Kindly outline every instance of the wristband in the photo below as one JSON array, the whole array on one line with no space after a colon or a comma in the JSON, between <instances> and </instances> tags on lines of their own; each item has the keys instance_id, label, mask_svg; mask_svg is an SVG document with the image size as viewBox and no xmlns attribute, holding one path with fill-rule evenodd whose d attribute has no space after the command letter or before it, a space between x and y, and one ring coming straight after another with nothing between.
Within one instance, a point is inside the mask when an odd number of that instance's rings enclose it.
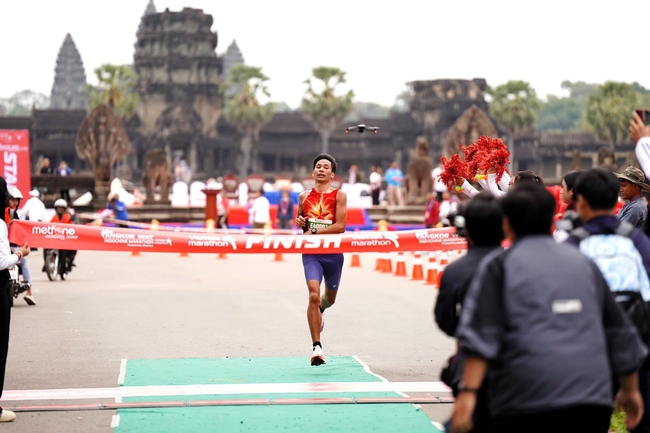
<instances>
[{"instance_id":1,"label":"wristband","mask_svg":"<svg viewBox=\"0 0 650 433\"><path fill-rule=\"evenodd\" d=\"M22 253L19 251L18 251L14 254L17 255L19 262L22 258Z\"/></svg>"},{"instance_id":2,"label":"wristband","mask_svg":"<svg viewBox=\"0 0 650 433\"><path fill-rule=\"evenodd\" d=\"M473 388L466 386L466 385L462 380L458 386L457 391L459 393L466 392L475 394L478 393L479 389L477 388Z\"/></svg>"}]
</instances>

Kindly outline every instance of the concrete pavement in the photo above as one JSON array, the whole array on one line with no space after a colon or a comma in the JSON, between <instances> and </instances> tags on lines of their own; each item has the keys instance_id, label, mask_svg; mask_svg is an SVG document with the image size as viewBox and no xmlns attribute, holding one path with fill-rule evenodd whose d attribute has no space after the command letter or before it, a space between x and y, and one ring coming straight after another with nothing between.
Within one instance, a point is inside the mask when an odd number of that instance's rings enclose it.
<instances>
[{"instance_id":1,"label":"concrete pavement","mask_svg":"<svg viewBox=\"0 0 650 433\"><path fill-rule=\"evenodd\" d=\"M144 253L136 258L127 253L79 252L77 266L66 281L49 282L41 271L42 255L39 250L28 257L35 277L34 294L38 305L31 307L18 298L12 312L11 335L5 390L116 387L122 359L179 358L266 357L300 356L309 361L311 345L306 320L307 293L299 255L284 255L284 262L273 262L273 255L228 255L227 260L218 260L216 254L190 255ZM433 322L432 309L437 291L421 282L374 272L375 254L365 254L360 256L364 268L349 268L351 258L347 255L338 301L326 314L326 327L322 340L326 356L358 356L374 372L393 382L437 381L443 363L456 347L453 339L444 336ZM16 421L5 425L6 431L35 432L110 432L113 411L19 413ZM448 417L452 405L427 405L422 410L434 420L442 422ZM407 253L407 270L411 271L411 256ZM17 402L22 405L44 402ZM76 400L67 403L89 402Z\"/></svg>"}]
</instances>

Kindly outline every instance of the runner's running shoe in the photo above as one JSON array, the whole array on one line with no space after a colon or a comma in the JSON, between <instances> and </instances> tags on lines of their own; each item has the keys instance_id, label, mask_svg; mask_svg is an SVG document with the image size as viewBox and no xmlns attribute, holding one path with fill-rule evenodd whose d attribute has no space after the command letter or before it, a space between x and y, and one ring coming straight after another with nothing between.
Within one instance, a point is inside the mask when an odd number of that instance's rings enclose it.
<instances>
[{"instance_id":1,"label":"runner's running shoe","mask_svg":"<svg viewBox=\"0 0 650 433\"><path fill-rule=\"evenodd\" d=\"M320 332L323 332L325 326L324 315L325 314L321 313L321 321Z\"/></svg>"},{"instance_id":2,"label":"runner's running shoe","mask_svg":"<svg viewBox=\"0 0 650 433\"><path fill-rule=\"evenodd\" d=\"M312 366L316 366L321 365L326 363L325 357L322 349L320 346L317 346L313 347L313 354L311 360L311 364Z\"/></svg>"}]
</instances>

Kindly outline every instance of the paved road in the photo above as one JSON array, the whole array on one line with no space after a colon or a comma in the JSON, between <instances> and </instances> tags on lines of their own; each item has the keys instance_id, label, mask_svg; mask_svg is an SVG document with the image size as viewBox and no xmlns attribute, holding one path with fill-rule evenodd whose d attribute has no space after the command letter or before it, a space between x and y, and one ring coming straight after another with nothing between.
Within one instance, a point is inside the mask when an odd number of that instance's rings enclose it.
<instances>
[{"instance_id":1,"label":"paved road","mask_svg":"<svg viewBox=\"0 0 650 433\"><path fill-rule=\"evenodd\" d=\"M121 359L213 357L255 357L304 356L306 364L311 354L311 344L305 318L307 294L299 255L284 255L284 262L273 262L273 255L229 255L226 260L218 260L215 255L144 254L133 258L129 253L79 252L78 265L66 281L49 282L41 272L42 256L40 251L29 256L35 279L34 294L38 305L30 308L19 298L12 312L11 336L5 390L116 387ZM441 365L454 349L454 341L443 335L434 324L431 313L436 291L423 283L374 272L374 253L361 256L363 268L350 268L348 256L337 304L326 313L326 329L322 339L326 355L356 355L374 371L391 381L438 381ZM3 426L6 432L109 432L113 411L20 413L16 421ZM442 421L449 415L451 405L429 405L422 408L433 420ZM82 403L87 401L74 400L44 403ZM19 402L23 404L41 404L45 402Z\"/></svg>"}]
</instances>

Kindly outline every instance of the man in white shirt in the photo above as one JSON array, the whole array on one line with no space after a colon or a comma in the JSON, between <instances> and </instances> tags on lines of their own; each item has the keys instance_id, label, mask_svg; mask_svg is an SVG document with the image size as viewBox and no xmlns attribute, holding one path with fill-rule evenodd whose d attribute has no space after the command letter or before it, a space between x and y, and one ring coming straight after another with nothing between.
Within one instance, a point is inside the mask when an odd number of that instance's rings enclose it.
<instances>
[{"instance_id":1,"label":"man in white shirt","mask_svg":"<svg viewBox=\"0 0 650 433\"><path fill-rule=\"evenodd\" d=\"M254 229L264 228L266 224L270 221L270 204L267 198L261 193L254 201L251 207L248 212L249 214L249 221Z\"/></svg>"},{"instance_id":2,"label":"man in white shirt","mask_svg":"<svg viewBox=\"0 0 650 433\"><path fill-rule=\"evenodd\" d=\"M39 221L44 222L48 221L45 205L43 203L39 198L40 194L37 189L34 189L29 192L31 198L27 200L22 208L18 210L18 214L20 219L28 219L31 221Z\"/></svg>"},{"instance_id":3,"label":"man in white shirt","mask_svg":"<svg viewBox=\"0 0 650 433\"><path fill-rule=\"evenodd\" d=\"M446 186L439 178L440 175L444 170L440 163L432 172L433 184L436 198L440 203L443 199L443 193L448 191Z\"/></svg>"},{"instance_id":4,"label":"man in white shirt","mask_svg":"<svg viewBox=\"0 0 650 433\"><path fill-rule=\"evenodd\" d=\"M380 205L381 181L382 183L381 168L373 166L371 172L369 176L369 180L373 205Z\"/></svg>"}]
</instances>

